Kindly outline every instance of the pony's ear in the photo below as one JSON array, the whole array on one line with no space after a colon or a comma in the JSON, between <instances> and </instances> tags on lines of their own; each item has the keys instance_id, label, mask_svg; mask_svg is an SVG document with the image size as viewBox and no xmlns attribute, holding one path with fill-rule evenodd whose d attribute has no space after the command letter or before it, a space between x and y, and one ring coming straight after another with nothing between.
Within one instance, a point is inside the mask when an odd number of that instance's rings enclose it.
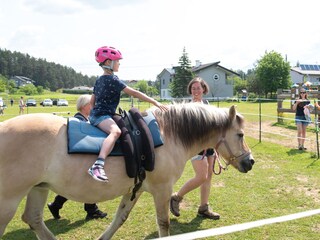
<instances>
[{"instance_id":1,"label":"pony's ear","mask_svg":"<svg viewBox=\"0 0 320 240\"><path fill-rule=\"evenodd\" d=\"M235 119L236 115L236 108L235 110L236 106L234 105L232 105L229 110L229 117L230 121L233 121Z\"/></svg>"}]
</instances>

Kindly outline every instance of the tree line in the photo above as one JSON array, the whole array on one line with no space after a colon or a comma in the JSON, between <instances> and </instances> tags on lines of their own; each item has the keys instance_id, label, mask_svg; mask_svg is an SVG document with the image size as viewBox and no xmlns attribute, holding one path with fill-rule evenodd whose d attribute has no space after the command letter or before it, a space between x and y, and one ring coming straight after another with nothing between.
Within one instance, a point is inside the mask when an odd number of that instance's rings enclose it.
<instances>
[{"instance_id":1,"label":"tree line","mask_svg":"<svg viewBox=\"0 0 320 240\"><path fill-rule=\"evenodd\" d=\"M72 88L76 86L93 86L97 76L89 76L81 74L76 72L73 68L60 65L53 62L49 62L45 59L32 57L28 54L24 54L16 51L12 52L8 50L0 48L0 75L4 76L5 78L9 79L14 76L22 76L27 77L33 80L36 87L40 86L51 91L55 91L59 89L68 88Z\"/></svg>"},{"instance_id":2,"label":"tree line","mask_svg":"<svg viewBox=\"0 0 320 240\"><path fill-rule=\"evenodd\" d=\"M34 84L39 93L41 88L53 91L60 89L69 89L78 86L93 86L96 80L97 76L89 76L78 73L72 68L60 65L53 62L49 62L45 59L32 57L28 54L24 54L16 51L12 52L8 50L0 48L0 76L10 79L13 76L25 76L35 81ZM280 53L273 51L266 53L261 59L257 60L255 68L247 70L247 74L241 70L234 71L241 75L232 77L234 89L234 96L242 89L247 89L250 93L261 96L271 97L276 93L278 88L288 89L292 83L290 77L290 64L284 60ZM184 47L182 55L179 59L179 66L174 67L176 73L170 86L171 92L173 97L180 97L185 95L185 90L189 82L193 77L192 67L185 48ZM151 95L157 95L160 87L159 80L154 83L144 82L133 87L138 87L141 91ZM2 87L0 83L0 92Z\"/></svg>"}]
</instances>

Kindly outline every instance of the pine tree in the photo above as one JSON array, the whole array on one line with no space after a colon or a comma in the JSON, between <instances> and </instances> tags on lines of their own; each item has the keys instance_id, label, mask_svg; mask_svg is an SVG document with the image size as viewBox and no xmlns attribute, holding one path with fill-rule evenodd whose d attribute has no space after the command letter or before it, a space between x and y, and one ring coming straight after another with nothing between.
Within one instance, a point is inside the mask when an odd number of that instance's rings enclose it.
<instances>
[{"instance_id":1,"label":"pine tree","mask_svg":"<svg viewBox=\"0 0 320 240\"><path fill-rule=\"evenodd\" d=\"M186 52L186 50L184 46L182 55L179 59L179 66L174 68L175 72L175 74L172 83L170 84L171 94L172 97L177 98L186 96L188 84L193 77L191 63Z\"/></svg>"}]
</instances>

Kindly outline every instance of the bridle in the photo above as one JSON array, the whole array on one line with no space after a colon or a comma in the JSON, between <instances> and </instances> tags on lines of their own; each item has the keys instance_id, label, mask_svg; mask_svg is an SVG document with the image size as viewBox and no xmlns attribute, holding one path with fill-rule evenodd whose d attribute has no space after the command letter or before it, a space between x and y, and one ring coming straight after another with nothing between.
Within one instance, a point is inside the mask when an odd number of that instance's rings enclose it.
<instances>
[{"instance_id":1,"label":"bridle","mask_svg":"<svg viewBox=\"0 0 320 240\"><path fill-rule=\"evenodd\" d=\"M233 154L229 145L225 138L226 132L224 131L221 138L216 145L214 149L215 149L215 152L216 156L214 157L213 166L213 171L215 175L219 175L220 174L222 170L226 170L228 166L229 164L230 166L230 161L236 161L236 160L240 161L249 156L251 153L248 146L247 145L244 141L242 141L242 145L243 147L240 155L236 156L237 155ZM230 157L228 162L224 161L226 165L226 167L222 166L220 159L219 152L218 154L218 149L223 143L229 153ZM216 160L218 162L219 170L220 171L216 172L215 167Z\"/></svg>"}]
</instances>

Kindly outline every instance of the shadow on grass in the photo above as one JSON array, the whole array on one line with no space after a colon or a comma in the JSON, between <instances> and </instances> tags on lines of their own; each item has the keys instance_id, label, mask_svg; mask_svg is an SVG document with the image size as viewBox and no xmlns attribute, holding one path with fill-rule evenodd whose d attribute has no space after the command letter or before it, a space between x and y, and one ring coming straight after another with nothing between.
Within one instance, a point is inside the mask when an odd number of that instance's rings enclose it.
<instances>
[{"instance_id":1,"label":"shadow on grass","mask_svg":"<svg viewBox=\"0 0 320 240\"><path fill-rule=\"evenodd\" d=\"M287 151L287 154L290 156L296 155L306 152L298 149L289 149L291 150Z\"/></svg>"},{"instance_id":2,"label":"shadow on grass","mask_svg":"<svg viewBox=\"0 0 320 240\"><path fill-rule=\"evenodd\" d=\"M170 235L175 235L187 233L196 231L201 230L206 230L199 227L201 226L202 221L211 221L215 222L214 220L206 219L205 218L196 216L196 217L191 220L193 221L181 223L176 220L178 219L171 219L170 226ZM144 239L154 239L159 237L158 234L158 232L154 232L145 237Z\"/></svg>"},{"instance_id":3,"label":"shadow on grass","mask_svg":"<svg viewBox=\"0 0 320 240\"><path fill-rule=\"evenodd\" d=\"M262 143L260 142L259 142L254 145L250 147L252 149L256 147L258 145Z\"/></svg>"},{"instance_id":4,"label":"shadow on grass","mask_svg":"<svg viewBox=\"0 0 320 240\"><path fill-rule=\"evenodd\" d=\"M320 161L319 159L316 159L312 161L307 167L308 168L313 166L316 165L317 162Z\"/></svg>"},{"instance_id":5,"label":"shadow on grass","mask_svg":"<svg viewBox=\"0 0 320 240\"><path fill-rule=\"evenodd\" d=\"M73 229L79 228L81 226L87 221L83 220L79 220L70 224L69 220L65 219L57 220L52 219L45 221L46 225L52 233L56 236L60 234L65 233ZM21 229L9 232L4 235L1 239L5 240L24 239L32 240L36 240L37 238L32 230L28 228L29 229Z\"/></svg>"}]
</instances>

